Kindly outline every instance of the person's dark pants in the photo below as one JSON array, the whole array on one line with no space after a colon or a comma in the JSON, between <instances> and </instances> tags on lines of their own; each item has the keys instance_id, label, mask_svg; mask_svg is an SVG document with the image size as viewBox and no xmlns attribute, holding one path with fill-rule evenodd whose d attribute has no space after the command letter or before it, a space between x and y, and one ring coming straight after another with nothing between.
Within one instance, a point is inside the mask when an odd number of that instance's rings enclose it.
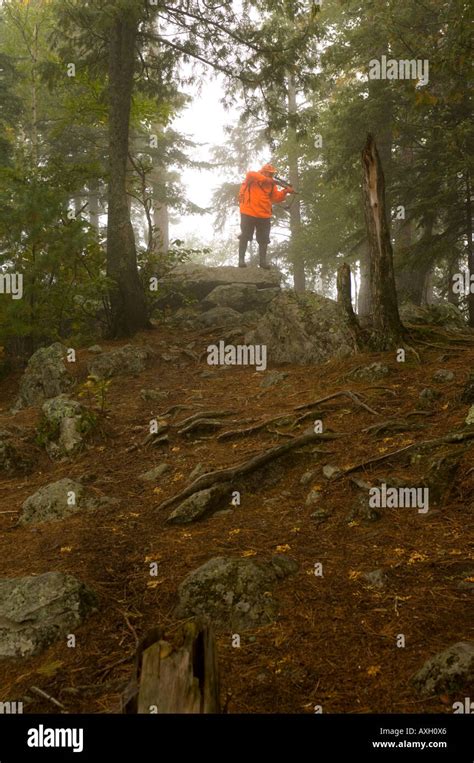
<instances>
[{"instance_id":1,"label":"person's dark pants","mask_svg":"<svg viewBox=\"0 0 474 763\"><path fill-rule=\"evenodd\" d=\"M248 242L253 240L254 234L256 232L256 238L259 248L259 263L261 267L267 268L266 258L267 250L270 240L271 218L262 218L241 214L241 233L239 237L239 267L245 267L245 256Z\"/></svg>"}]
</instances>

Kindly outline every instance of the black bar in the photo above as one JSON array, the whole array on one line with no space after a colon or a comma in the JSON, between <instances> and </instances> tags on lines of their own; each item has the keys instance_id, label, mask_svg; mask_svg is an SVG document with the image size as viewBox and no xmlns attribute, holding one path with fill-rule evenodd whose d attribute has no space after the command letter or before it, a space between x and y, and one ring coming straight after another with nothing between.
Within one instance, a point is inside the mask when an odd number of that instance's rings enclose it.
<instances>
[{"instance_id":1,"label":"black bar","mask_svg":"<svg viewBox=\"0 0 474 763\"><path fill-rule=\"evenodd\" d=\"M171 754L178 759L188 752L195 754L203 750L222 761L241 753L243 762L261 749L267 761L271 755L277 761L290 752L293 759L307 759L312 763L325 763L334 759L351 760L393 760L444 761L451 763L473 763L473 716L460 714L422 715L210 715L25 715L0 715L0 763L27 763L31 761L77 761L95 761L102 763L125 760L134 763L145 761L153 763ZM77 748L77 753L71 748L45 746L49 741L69 743ZM55 737L55 729L69 730L69 735ZM28 747L27 739L33 742L43 742L43 747ZM80 729L83 733L81 746Z\"/></svg>"}]
</instances>

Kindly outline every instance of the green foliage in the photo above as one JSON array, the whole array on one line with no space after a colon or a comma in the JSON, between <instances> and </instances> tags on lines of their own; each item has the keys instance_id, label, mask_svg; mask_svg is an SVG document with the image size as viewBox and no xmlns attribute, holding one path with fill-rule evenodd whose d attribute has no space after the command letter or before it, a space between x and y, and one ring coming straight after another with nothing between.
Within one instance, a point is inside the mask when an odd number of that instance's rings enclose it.
<instances>
[{"instance_id":1,"label":"green foliage","mask_svg":"<svg viewBox=\"0 0 474 763\"><path fill-rule=\"evenodd\" d=\"M98 408L100 414L104 414L106 407L106 401L111 381L110 379L102 379L90 374L82 386L78 394L79 397L87 397L90 405L93 405ZM81 432L85 433L91 429L96 425L97 418L93 412L87 410L81 418Z\"/></svg>"}]
</instances>

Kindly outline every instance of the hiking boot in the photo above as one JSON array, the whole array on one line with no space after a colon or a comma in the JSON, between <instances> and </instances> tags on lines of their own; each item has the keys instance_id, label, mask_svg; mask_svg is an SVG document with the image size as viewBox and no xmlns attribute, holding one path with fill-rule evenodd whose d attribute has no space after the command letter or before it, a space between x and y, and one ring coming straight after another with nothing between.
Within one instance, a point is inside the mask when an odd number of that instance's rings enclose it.
<instances>
[{"instance_id":1,"label":"hiking boot","mask_svg":"<svg viewBox=\"0 0 474 763\"><path fill-rule=\"evenodd\" d=\"M267 264L266 259L267 249L267 245L261 244L259 247L259 266L263 269L270 269L270 265Z\"/></svg>"},{"instance_id":2,"label":"hiking boot","mask_svg":"<svg viewBox=\"0 0 474 763\"><path fill-rule=\"evenodd\" d=\"M246 267L245 258L245 256L247 248L247 241L240 241L239 244L239 259L238 266L241 267Z\"/></svg>"}]
</instances>

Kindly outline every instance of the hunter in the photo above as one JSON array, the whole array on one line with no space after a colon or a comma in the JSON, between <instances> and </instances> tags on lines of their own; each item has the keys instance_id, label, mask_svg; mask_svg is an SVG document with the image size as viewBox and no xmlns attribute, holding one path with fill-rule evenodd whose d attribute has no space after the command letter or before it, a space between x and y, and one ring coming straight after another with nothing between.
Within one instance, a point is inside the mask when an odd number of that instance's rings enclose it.
<instances>
[{"instance_id":1,"label":"hunter","mask_svg":"<svg viewBox=\"0 0 474 763\"><path fill-rule=\"evenodd\" d=\"M256 238L259 248L259 264L261 268L269 269L266 258L268 245L270 241L270 235L272 211L272 204L284 201L287 195L295 192L291 185L285 185L282 191L277 189L278 182L273 177L276 173L276 169L270 164L266 164L257 172L248 171L240 189L239 200L241 219L241 233L239 237L239 267L246 267L245 258L248 242L253 240L254 231L256 231Z\"/></svg>"}]
</instances>

